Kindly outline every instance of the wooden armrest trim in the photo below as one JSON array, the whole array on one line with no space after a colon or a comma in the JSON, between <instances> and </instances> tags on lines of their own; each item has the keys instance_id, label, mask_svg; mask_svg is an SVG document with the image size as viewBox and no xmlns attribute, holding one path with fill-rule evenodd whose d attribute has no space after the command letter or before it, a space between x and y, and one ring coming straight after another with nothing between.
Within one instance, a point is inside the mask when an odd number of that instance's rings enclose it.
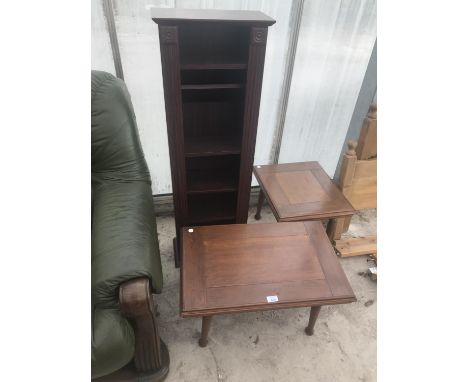
<instances>
[{"instance_id":1,"label":"wooden armrest trim","mask_svg":"<svg viewBox=\"0 0 468 382\"><path fill-rule=\"evenodd\" d=\"M135 352L134 361L137 371L144 372L155 371L161 367L161 353L160 342L156 317L156 311L151 292L150 285L150 280L147 278L138 278L124 283L120 286L119 297L120 307L123 315L128 318L134 330L135 338Z\"/></svg>"}]
</instances>

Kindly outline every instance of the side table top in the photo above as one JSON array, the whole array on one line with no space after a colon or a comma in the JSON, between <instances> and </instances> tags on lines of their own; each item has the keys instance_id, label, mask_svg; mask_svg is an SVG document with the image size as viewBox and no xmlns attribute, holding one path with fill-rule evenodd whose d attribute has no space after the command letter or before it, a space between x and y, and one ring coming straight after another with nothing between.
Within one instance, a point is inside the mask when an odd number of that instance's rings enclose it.
<instances>
[{"instance_id":1,"label":"side table top","mask_svg":"<svg viewBox=\"0 0 468 382\"><path fill-rule=\"evenodd\" d=\"M318 162L302 162L282 164L254 166L253 171L277 220L282 222L289 221L320 220L348 216L352 215L355 210L339 189L332 181L322 168Z\"/></svg>"},{"instance_id":2,"label":"side table top","mask_svg":"<svg viewBox=\"0 0 468 382\"><path fill-rule=\"evenodd\" d=\"M182 228L181 307L182 317L286 308L336 304L354 302L356 298L325 232L321 222L294 222L290 223L221 225L214 226L186 227Z\"/></svg>"}]
</instances>

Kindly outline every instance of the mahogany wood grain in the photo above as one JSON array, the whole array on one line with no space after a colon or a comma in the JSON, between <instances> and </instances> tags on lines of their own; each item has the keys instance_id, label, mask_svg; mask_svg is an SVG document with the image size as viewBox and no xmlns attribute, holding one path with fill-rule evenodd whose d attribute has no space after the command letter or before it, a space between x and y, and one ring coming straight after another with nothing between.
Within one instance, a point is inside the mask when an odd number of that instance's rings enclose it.
<instances>
[{"instance_id":1,"label":"mahogany wood grain","mask_svg":"<svg viewBox=\"0 0 468 382\"><path fill-rule=\"evenodd\" d=\"M317 307L311 307L310 313L308 326L305 329L306 334L310 336L313 335L314 331L314 327L320 311L321 307L319 306Z\"/></svg>"},{"instance_id":2,"label":"mahogany wood grain","mask_svg":"<svg viewBox=\"0 0 468 382\"><path fill-rule=\"evenodd\" d=\"M343 232L345 223L347 219L351 219L349 218L340 218L336 219L332 219L328 222L327 227L327 234L331 242L333 243L341 237L341 233Z\"/></svg>"},{"instance_id":3,"label":"mahogany wood grain","mask_svg":"<svg viewBox=\"0 0 468 382\"><path fill-rule=\"evenodd\" d=\"M353 292L334 250L328 239L324 230L322 225L318 222L307 221L303 223L309 235L310 242L314 245L317 256L327 276L327 282L333 297L345 296Z\"/></svg>"},{"instance_id":4,"label":"mahogany wood grain","mask_svg":"<svg viewBox=\"0 0 468 382\"><path fill-rule=\"evenodd\" d=\"M190 9L172 8L168 9L162 8L153 8L151 11L151 16L154 21L160 24L179 22L191 22L195 21L202 22L225 22L245 24L259 24L269 26L274 24L275 20L261 12L257 11L231 10L212 10Z\"/></svg>"},{"instance_id":5,"label":"mahogany wood grain","mask_svg":"<svg viewBox=\"0 0 468 382\"><path fill-rule=\"evenodd\" d=\"M260 187L258 199L256 212L255 217L256 220L260 220L261 218L261 210L265 199L265 195L262 189Z\"/></svg>"},{"instance_id":6,"label":"mahogany wood grain","mask_svg":"<svg viewBox=\"0 0 468 382\"><path fill-rule=\"evenodd\" d=\"M233 70L246 69L248 64L244 63L188 63L186 64L180 64L181 70Z\"/></svg>"},{"instance_id":7,"label":"mahogany wood grain","mask_svg":"<svg viewBox=\"0 0 468 382\"><path fill-rule=\"evenodd\" d=\"M246 89L245 90L245 97L242 144L243 152L241 156L239 179L239 187L237 205L236 223L247 223L250 194L250 189L252 178L252 168L254 157L261 94L264 64L268 29L265 27L252 27L250 30L250 39Z\"/></svg>"},{"instance_id":8,"label":"mahogany wood grain","mask_svg":"<svg viewBox=\"0 0 468 382\"><path fill-rule=\"evenodd\" d=\"M171 175L177 240L177 244L174 248L180 247L180 242L177 233L180 229L181 223L186 220L187 212L187 197L183 190L186 189L184 150L184 137L182 111L182 100L180 86L180 67L178 37L178 30L177 26L169 26L159 25L159 33L164 91L167 129L168 135ZM179 267L179 259L178 252L174 251L175 266Z\"/></svg>"},{"instance_id":9,"label":"mahogany wood grain","mask_svg":"<svg viewBox=\"0 0 468 382\"><path fill-rule=\"evenodd\" d=\"M206 346L208 342L208 334L211 322L212 317L210 316L204 316L202 320L202 327L201 336L199 340L199 346L202 347L206 347Z\"/></svg>"},{"instance_id":10,"label":"mahogany wood grain","mask_svg":"<svg viewBox=\"0 0 468 382\"><path fill-rule=\"evenodd\" d=\"M245 85L242 84L234 83L225 83L221 84L190 84L182 85L181 88L183 90L209 90L228 89L232 89L241 88Z\"/></svg>"},{"instance_id":11,"label":"mahogany wood grain","mask_svg":"<svg viewBox=\"0 0 468 382\"><path fill-rule=\"evenodd\" d=\"M185 143L185 157L197 157L214 156L227 155L240 154L241 149L238 137L230 136L219 137L213 136L207 136L201 137L187 139Z\"/></svg>"},{"instance_id":12,"label":"mahogany wood grain","mask_svg":"<svg viewBox=\"0 0 468 382\"><path fill-rule=\"evenodd\" d=\"M187 225L230 223L246 223L247 216L258 120L267 37L267 28L276 22L259 11L244 11L152 9L152 18L159 26L159 32L168 136L176 226L177 244L174 248L181 248L180 227ZM175 265L180 266L179 254L175 251ZM202 158L210 160L197 168ZM224 169L219 163L227 164ZM210 163L212 167L207 167L206 163Z\"/></svg>"},{"instance_id":13,"label":"mahogany wood grain","mask_svg":"<svg viewBox=\"0 0 468 382\"><path fill-rule=\"evenodd\" d=\"M206 193L229 192L235 192L237 189L237 185L236 176L233 171L221 170L218 171L210 169L211 171L195 170L188 173L189 185L187 190L188 194Z\"/></svg>"},{"instance_id":14,"label":"mahogany wood grain","mask_svg":"<svg viewBox=\"0 0 468 382\"><path fill-rule=\"evenodd\" d=\"M278 222L293 221L301 221L331 219L346 216L351 216L354 212L354 208L328 176L318 162L302 162L294 163L254 166L253 171L268 202Z\"/></svg>"},{"instance_id":15,"label":"mahogany wood grain","mask_svg":"<svg viewBox=\"0 0 468 382\"><path fill-rule=\"evenodd\" d=\"M183 249L183 266L181 272L181 317L216 315L216 314L347 303L357 301L325 232L321 222L294 222L289 223L260 224L248 225L243 224L193 227L184 227L182 231ZM279 301L271 303L267 301L267 296L277 296Z\"/></svg>"}]
</instances>

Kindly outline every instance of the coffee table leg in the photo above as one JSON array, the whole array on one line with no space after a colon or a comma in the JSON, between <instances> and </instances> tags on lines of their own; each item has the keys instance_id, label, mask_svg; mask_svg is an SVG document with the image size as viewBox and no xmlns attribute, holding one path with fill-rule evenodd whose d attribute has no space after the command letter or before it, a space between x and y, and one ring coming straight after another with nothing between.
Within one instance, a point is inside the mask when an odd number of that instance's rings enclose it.
<instances>
[{"instance_id":1,"label":"coffee table leg","mask_svg":"<svg viewBox=\"0 0 468 382\"><path fill-rule=\"evenodd\" d=\"M206 316L202 317L202 329L201 336L198 342L200 347L204 347L207 345L208 341L208 334L211 322L211 316Z\"/></svg>"},{"instance_id":2,"label":"coffee table leg","mask_svg":"<svg viewBox=\"0 0 468 382\"><path fill-rule=\"evenodd\" d=\"M265 198L265 196L263 190L260 188L258 201L256 214L255 217L256 220L260 220L261 218L261 209L263 205Z\"/></svg>"},{"instance_id":3,"label":"coffee table leg","mask_svg":"<svg viewBox=\"0 0 468 382\"><path fill-rule=\"evenodd\" d=\"M313 329L321 308L320 306L313 306L315 307L311 307L309 321L308 325L305 329L306 334L310 336L313 335L314 331Z\"/></svg>"}]
</instances>

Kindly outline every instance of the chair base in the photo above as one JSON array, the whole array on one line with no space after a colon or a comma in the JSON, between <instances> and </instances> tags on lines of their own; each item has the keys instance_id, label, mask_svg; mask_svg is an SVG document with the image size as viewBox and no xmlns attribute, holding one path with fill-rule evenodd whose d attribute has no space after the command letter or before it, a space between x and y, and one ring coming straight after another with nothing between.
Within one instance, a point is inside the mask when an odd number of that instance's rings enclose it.
<instances>
[{"instance_id":1,"label":"chair base","mask_svg":"<svg viewBox=\"0 0 468 382\"><path fill-rule=\"evenodd\" d=\"M146 373L138 373L134 366L133 361L128 364L122 368L111 374L98 378L92 380L92 382L154 382L160 382L164 380L167 376L169 371L169 367L170 361L168 349L164 342L160 340L162 364L161 368L155 371L150 372Z\"/></svg>"}]
</instances>

